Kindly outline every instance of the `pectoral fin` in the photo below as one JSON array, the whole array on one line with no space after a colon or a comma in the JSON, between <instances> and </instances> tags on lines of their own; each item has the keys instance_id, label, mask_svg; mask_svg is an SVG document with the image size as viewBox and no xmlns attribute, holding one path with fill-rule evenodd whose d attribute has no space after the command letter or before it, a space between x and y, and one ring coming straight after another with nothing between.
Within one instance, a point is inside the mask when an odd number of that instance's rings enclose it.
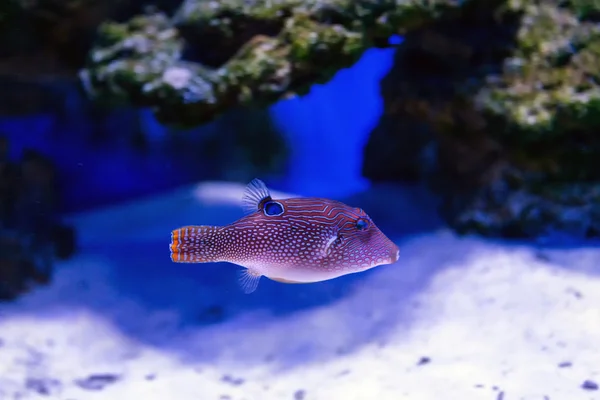
<instances>
[{"instance_id":1,"label":"pectoral fin","mask_svg":"<svg viewBox=\"0 0 600 400\"><path fill-rule=\"evenodd\" d=\"M262 275L258 272L254 270L247 268L238 271L238 282L240 286L244 293L249 294L253 292L257 289L260 279Z\"/></svg>"},{"instance_id":2,"label":"pectoral fin","mask_svg":"<svg viewBox=\"0 0 600 400\"><path fill-rule=\"evenodd\" d=\"M340 244L341 240L341 238L338 233L333 233L328 239L323 250L323 255L324 257L329 256L334 249L334 248Z\"/></svg>"}]
</instances>

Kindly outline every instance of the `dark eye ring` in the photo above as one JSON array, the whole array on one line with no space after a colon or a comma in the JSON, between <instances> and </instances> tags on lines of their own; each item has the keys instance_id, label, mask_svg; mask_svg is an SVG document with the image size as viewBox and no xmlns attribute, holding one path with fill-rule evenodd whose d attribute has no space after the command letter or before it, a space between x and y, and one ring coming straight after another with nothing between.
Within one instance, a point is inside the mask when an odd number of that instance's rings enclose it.
<instances>
[{"instance_id":1,"label":"dark eye ring","mask_svg":"<svg viewBox=\"0 0 600 400\"><path fill-rule=\"evenodd\" d=\"M270 216L278 216L284 213L284 208L282 204L276 201L267 201L263 206L263 210L265 215Z\"/></svg>"},{"instance_id":2,"label":"dark eye ring","mask_svg":"<svg viewBox=\"0 0 600 400\"><path fill-rule=\"evenodd\" d=\"M366 219L362 218L361 218L357 220L355 227L359 230L365 230L369 227L369 223Z\"/></svg>"}]
</instances>

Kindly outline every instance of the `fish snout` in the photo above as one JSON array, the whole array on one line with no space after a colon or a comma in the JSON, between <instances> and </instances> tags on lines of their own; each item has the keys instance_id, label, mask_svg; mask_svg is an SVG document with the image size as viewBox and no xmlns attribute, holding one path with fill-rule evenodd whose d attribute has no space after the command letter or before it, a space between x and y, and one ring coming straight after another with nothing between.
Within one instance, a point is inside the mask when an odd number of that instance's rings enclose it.
<instances>
[{"instance_id":1,"label":"fish snout","mask_svg":"<svg viewBox=\"0 0 600 400\"><path fill-rule=\"evenodd\" d=\"M395 243L388 239L387 252L388 264L392 264L396 262L400 257L400 249Z\"/></svg>"},{"instance_id":2,"label":"fish snout","mask_svg":"<svg viewBox=\"0 0 600 400\"><path fill-rule=\"evenodd\" d=\"M379 237L380 241L379 249L380 253L380 257L381 257L385 260L385 264L392 264L398 261L399 257L399 252L400 252L399 248L395 243L382 233L381 233Z\"/></svg>"}]
</instances>

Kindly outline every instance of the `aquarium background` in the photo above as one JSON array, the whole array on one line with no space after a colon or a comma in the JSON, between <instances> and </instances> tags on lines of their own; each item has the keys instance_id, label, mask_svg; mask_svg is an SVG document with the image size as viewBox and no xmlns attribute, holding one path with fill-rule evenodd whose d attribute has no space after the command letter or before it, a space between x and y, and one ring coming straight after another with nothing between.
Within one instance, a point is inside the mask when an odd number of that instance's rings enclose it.
<instances>
[{"instance_id":1,"label":"aquarium background","mask_svg":"<svg viewBox=\"0 0 600 400\"><path fill-rule=\"evenodd\" d=\"M13 1L0 15L0 191L0 399L178 399L259 400L600 399L600 194L598 116L596 93L597 67L589 67L595 47L598 13L576 2L541 2L537 7L509 10L491 1L455 2L461 11L442 18L445 9L414 2L420 13L407 20L392 6L386 26L407 24L402 35L374 28L375 39L352 61L335 48L319 79L293 87L300 93L272 101L235 105L210 120L184 127L161 120L172 111L168 101L142 106L140 98L111 108L91 97L80 81L43 73L41 80L31 79L31 61L15 68L16 48L43 58L52 44L72 79L81 68L94 71L79 55L104 50L70 42L61 36L30 36L29 15L37 9ZM229 263L175 264L169 258L170 231L184 225L226 225L243 216L241 202L245 187L254 177L264 180L275 198L310 196L332 198L366 210L381 230L401 248L398 262L316 284L292 285L261 279L257 292L244 294L238 282L238 266ZM187 40L197 34L186 25L193 19L172 2L153 2L182 21ZM61 17L101 23L100 12L83 10ZM123 25L142 10L134 1L114 18ZM548 26L548 20L561 27L539 38L526 35ZM38 5L46 12L61 14L59 3ZM10 38L20 34L26 38L11 47Z\"/></svg>"},{"instance_id":2,"label":"aquarium background","mask_svg":"<svg viewBox=\"0 0 600 400\"><path fill-rule=\"evenodd\" d=\"M237 169L250 169L249 173L238 171L238 180L253 180L252 166L232 165L231 160L240 150L235 148L235 130L259 131L266 129L276 130L291 153L273 177L281 188L316 194L343 196L364 189L366 184L361 172L362 150L382 111L382 103L379 93L379 80L391 67L394 49L371 49L353 67L339 71L330 83L315 85L307 95L276 103L266 111L258 110L234 112L220 120L181 133L158 123L149 109L119 110L104 113L91 111L82 93L74 88L70 90L65 101L65 116L54 113L3 118L0 122L0 131L10 142L10 157L15 160L28 148L36 149L56 162L61 178L62 207L64 211L79 211L156 193L202 179L234 178ZM273 152L273 146L267 145L262 149L258 143L251 149L257 152ZM249 128L237 119L248 121L254 118L255 126ZM208 154L202 147L207 144L218 151ZM223 143L213 144L216 135Z\"/></svg>"}]
</instances>

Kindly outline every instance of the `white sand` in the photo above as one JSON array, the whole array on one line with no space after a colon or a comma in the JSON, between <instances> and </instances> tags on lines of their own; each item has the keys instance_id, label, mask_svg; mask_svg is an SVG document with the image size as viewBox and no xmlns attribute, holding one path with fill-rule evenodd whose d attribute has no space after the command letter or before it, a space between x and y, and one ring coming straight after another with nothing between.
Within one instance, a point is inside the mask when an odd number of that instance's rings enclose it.
<instances>
[{"instance_id":1,"label":"white sand","mask_svg":"<svg viewBox=\"0 0 600 400\"><path fill-rule=\"evenodd\" d=\"M68 399L285 400L416 400L477 399L500 400L559 400L600 399L600 392L581 389L584 380L600 381L600 250L597 243L544 248L457 237L442 228L432 228L429 204L411 190L375 195L379 202L356 199L401 247L400 262L363 273L314 285L284 285L263 279L256 293L245 296L236 286L236 266L225 264L180 266L170 262L168 252L169 230L183 223L223 224L238 218L242 186L205 184L164 197L75 217L82 249L76 257L59 265L53 284L0 307L0 399ZM109 374L95 380L99 388L83 388L80 379ZM431 361L418 366L421 357L428 357ZM386 209L385 204L395 206L393 215ZM403 227L394 233L389 226ZM565 361L573 365L559 367Z\"/></svg>"}]
</instances>

